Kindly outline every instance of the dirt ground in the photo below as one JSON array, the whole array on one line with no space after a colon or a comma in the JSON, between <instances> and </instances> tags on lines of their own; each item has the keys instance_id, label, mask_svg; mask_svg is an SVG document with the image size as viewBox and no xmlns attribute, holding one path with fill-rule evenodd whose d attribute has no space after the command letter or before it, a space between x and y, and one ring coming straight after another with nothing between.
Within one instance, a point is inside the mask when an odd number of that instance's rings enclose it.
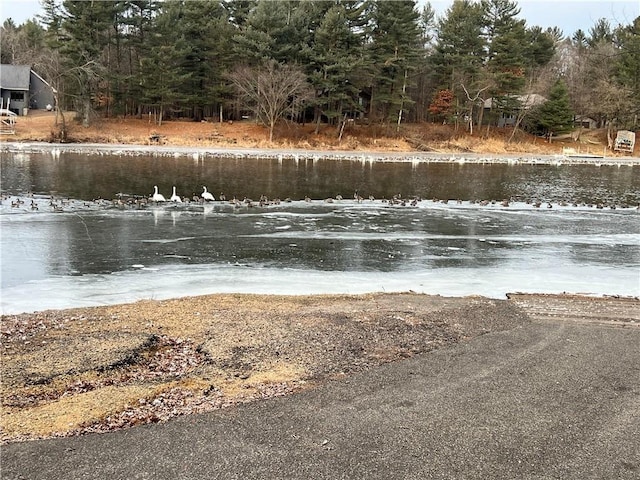
<instances>
[{"instance_id":1,"label":"dirt ground","mask_svg":"<svg viewBox=\"0 0 640 480\"><path fill-rule=\"evenodd\" d=\"M3 379L0 394L2 405L1 442L8 442L109 431L299 391L329 379L369 369L385 363L463 342L485 333L515 328L535 318L569 321L592 321L633 328L640 325L640 303L637 298L600 298L559 296L515 295L508 300L493 300L480 297L451 298L408 293L349 296L322 296L213 295L162 301L144 301L130 304L2 316L0 324Z\"/></svg>"},{"instance_id":2,"label":"dirt ground","mask_svg":"<svg viewBox=\"0 0 640 480\"><path fill-rule=\"evenodd\" d=\"M493 329L510 328L525 317L507 304L478 298L456 300L408 294L402 295L331 296L292 297L245 295L216 295L164 301L146 301L124 305L45 312L1 317L3 379L0 397L3 405L2 440L10 440L103 431L163 420L177 415L205 411L255 399L294 392L335 375L343 375L430 350Z\"/></svg>"},{"instance_id":3,"label":"dirt ground","mask_svg":"<svg viewBox=\"0 0 640 480\"><path fill-rule=\"evenodd\" d=\"M195 122L189 121L166 121L157 126L151 118L106 118L96 120L92 126L84 127L73 120L74 112L65 112L68 142L135 144L157 143L172 146L272 148L297 148L308 149L400 152L421 150L434 152L509 153L558 154L568 147L576 152L602 155L606 144L606 133L601 130L583 131L577 142L569 137L559 138L550 143L543 139L519 132L510 143L505 142L511 134L511 128L493 128L488 137L485 128L471 136L460 131L456 132L453 126L434 124L405 124L399 133L393 128L387 128L377 125L348 124L340 141L336 127L324 125L315 133L315 125L282 124L277 128L272 144L268 140L268 129L251 121L221 123L214 121ZM12 141L56 141L61 123L56 124L55 113L43 111L31 111L27 117L18 117L15 135L3 135L1 140ZM640 154L640 142L637 141L636 154ZM614 152L607 152L610 157Z\"/></svg>"}]
</instances>

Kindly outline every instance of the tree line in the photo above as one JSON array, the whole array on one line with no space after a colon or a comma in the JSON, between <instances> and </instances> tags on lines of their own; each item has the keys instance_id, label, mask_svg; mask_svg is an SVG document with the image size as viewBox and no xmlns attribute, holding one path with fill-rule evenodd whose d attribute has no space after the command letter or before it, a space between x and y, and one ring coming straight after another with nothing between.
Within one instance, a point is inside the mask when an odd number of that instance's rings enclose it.
<instances>
[{"instance_id":1,"label":"tree line","mask_svg":"<svg viewBox=\"0 0 640 480\"><path fill-rule=\"evenodd\" d=\"M640 18L614 27L601 18L586 33L581 30L566 36L559 28L546 29L527 25L515 0L457 0L438 17L428 1L421 9L416 1L333 0L329 1L301 0L124 0L102 1L42 0L43 14L20 25L5 20L0 41L1 63L28 64L57 89L60 108L76 110L78 118L87 125L95 115L118 116L151 115L158 123L169 117L225 120L253 116L272 129L279 119L340 126L352 118L399 128L403 122L439 121L470 129L499 124L500 117L511 116L517 124L538 132L567 130L577 116L590 117L600 126L636 128L640 111ZM534 108L522 108L535 93L550 100Z\"/></svg>"}]
</instances>

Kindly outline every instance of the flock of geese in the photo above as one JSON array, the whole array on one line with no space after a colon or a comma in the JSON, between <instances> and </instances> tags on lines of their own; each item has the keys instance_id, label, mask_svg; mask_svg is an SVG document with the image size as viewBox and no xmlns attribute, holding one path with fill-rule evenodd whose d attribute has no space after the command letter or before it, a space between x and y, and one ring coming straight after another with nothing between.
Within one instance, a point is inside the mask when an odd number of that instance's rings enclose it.
<instances>
[{"instance_id":1,"label":"flock of geese","mask_svg":"<svg viewBox=\"0 0 640 480\"><path fill-rule=\"evenodd\" d=\"M203 191L198 197L195 193L191 199L177 195L175 185L173 188L171 197L167 200L165 196L159 193L158 187L154 186L154 192L149 199L153 202L158 203L164 202L183 203L197 202L202 203L215 201L216 199L206 186L202 186ZM585 207L601 209L605 208L614 209L620 207L625 208L629 205L617 205L613 203L606 203L600 202L596 203L574 202L561 201L557 204L562 207L572 206L577 207ZM399 194L388 199L383 197L380 202L392 205L407 206L416 206L425 199L415 196L405 199ZM483 206L496 205L508 207L517 200L513 199L493 200L471 200L467 203ZM280 198L270 199L263 194L257 203L260 207L281 203ZM245 205L252 207L256 202L246 197L241 200L234 197L228 202L236 206ZM544 205L547 209L553 208L553 204L535 199L523 202L535 208L540 208ZM341 194L323 199L325 203L344 200ZM355 190L352 198L359 204L366 199ZM448 204L450 200L433 198L431 202L436 203ZM225 194L221 193L218 199L226 202ZM370 201L377 200L372 194L366 198ZM313 200L306 195L303 201L308 202ZM461 199L451 201L462 205ZM291 202L291 198L286 198L283 202ZM636 208L640 210L640 205Z\"/></svg>"},{"instance_id":2,"label":"flock of geese","mask_svg":"<svg viewBox=\"0 0 640 480\"><path fill-rule=\"evenodd\" d=\"M202 186L203 191L199 195L195 194L191 197L181 197L177 194L176 187L173 185L172 194L168 199L160 192L156 184L150 196L143 196L118 193L114 199L110 200L99 198L90 202L50 197L49 206L53 212L66 212L68 206L70 210L89 208L96 206L110 208L144 208L150 203L158 204L162 203L185 204L195 203L202 204L216 201L227 202L226 196L221 192L217 198L208 190L206 186ZM452 202L458 204L467 203L472 205L509 207L515 202L524 203L534 208L554 208L554 203L535 199L531 200L504 199L500 201L492 200L471 200L464 202L460 199L452 200L433 198L430 202L445 204ZM234 196L228 203L236 207L245 207L279 205L281 200L277 198L269 199L266 195L261 195L258 201L245 197L241 200ZM603 209L630 208L630 205L600 202L596 203L574 202L561 201L556 204L561 207L582 207ZM24 200L19 197L12 198L5 194L0 197L0 205L11 199L11 207L23 210L39 211L39 203L33 198L33 194L29 193L30 203L26 205ZM416 206L425 200L417 195L407 198L397 194L388 199L384 197L379 199L383 204L399 206ZM353 195L353 200L358 203L378 200L373 195L369 195L366 199L356 190ZM323 199L325 203L338 202L345 199L340 195ZM291 198L285 198L282 202L287 203L293 202ZM312 202L311 197L305 196L304 202ZM640 204L635 208L640 211Z\"/></svg>"}]
</instances>

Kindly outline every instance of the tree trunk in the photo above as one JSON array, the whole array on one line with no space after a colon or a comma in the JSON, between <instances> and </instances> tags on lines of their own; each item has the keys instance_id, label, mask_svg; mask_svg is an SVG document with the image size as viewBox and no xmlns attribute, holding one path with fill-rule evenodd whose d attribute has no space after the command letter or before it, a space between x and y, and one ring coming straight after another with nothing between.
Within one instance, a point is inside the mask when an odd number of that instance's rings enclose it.
<instances>
[{"instance_id":1,"label":"tree trunk","mask_svg":"<svg viewBox=\"0 0 640 480\"><path fill-rule=\"evenodd\" d=\"M347 119L347 114L345 113L343 118L340 130L338 140L340 145L342 138L343 134Z\"/></svg>"},{"instance_id":2,"label":"tree trunk","mask_svg":"<svg viewBox=\"0 0 640 480\"><path fill-rule=\"evenodd\" d=\"M405 68L404 74L402 90L401 102L399 111L398 116L396 131L399 132L403 113L404 100L406 92L407 78L407 71Z\"/></svg>"},{"instance_id":3,"label":"tree trunk","mask_svg":"<svg viewBox=\"0 0 640 480\"><path fill-rule=\"evenodd\" d=\"M59 105L60 105L58 94L56 89L56 93L54 93L55 111L56 109L55 124L57 127L58 123L58 116L60 116L61 121L61 125L59 129L58 140L62 143L67 142L67 136L66 123L64 115L62 110Z\"/></svg>"},{"instance_id":4,"label":"tree trunk","mask_svg":"<svg viewBox=\"0 0 640 480\"><path fill-rule=\"evenodd\" d=\"M520 125L524 119L526 115L527 111L523 108L522 107L516 117L516 122L515 122L513 130L508 140L507 139L507 144L511 143L514 137L516 132L519 128Z\"/></svg>"},{"instance_id":5,"label":"tree trunk","mask_svg":"<svg viewBox=\"0 0 640 480\"><path fill-rule=\"evenodd\" d=\"M478 121L477 126L478 124L479 129L481 128L483 120L484 112L484 101L483 104L480 109Z\"/></svg>"},{"instance_id":6,"label":"tree trunk","mask_svg":"<svg viewBox=\"0 0 640 480\"><path fill-rule=\"evenodd\" d=\"M85 98L84 100L83 98L83 108L82 125L87 128L90 124L90 116L91 102L89 98Z\"/></svg>"}]
</instances>

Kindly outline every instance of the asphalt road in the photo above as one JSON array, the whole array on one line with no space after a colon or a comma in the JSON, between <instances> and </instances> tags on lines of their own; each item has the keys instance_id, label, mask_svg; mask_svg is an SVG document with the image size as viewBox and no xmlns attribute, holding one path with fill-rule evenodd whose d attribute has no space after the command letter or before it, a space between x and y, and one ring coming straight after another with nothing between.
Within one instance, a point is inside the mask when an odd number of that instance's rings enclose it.
<instances>
[{"instance_id":1,"label":"asphalt road","mask_svg":"<svg viewBox=\"0 0 640 480\"><path fill-rule=\"evenodd\" d=\"M490 333L461 344L391 364L349 378L339 379L297 395L278 398L212 413L185 417L160 425L151 425L107 434L13 444L2 446L2 479L301 479L581 479L640 479L640 328L537 320L508 331Z\"/></svg>"}]
</instances>

